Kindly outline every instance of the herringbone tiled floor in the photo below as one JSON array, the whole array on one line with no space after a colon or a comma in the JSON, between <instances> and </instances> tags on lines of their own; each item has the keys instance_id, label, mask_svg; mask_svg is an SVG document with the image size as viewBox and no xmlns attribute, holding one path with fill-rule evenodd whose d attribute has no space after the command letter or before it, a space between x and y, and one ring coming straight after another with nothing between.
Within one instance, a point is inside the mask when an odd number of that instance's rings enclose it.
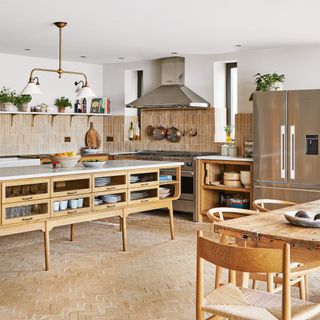
<instances>
[{"instance_id":1,"label":"herringbone tiled floor","mask_svg":"<svg viewBox=\"0 0 320 320\"><path fill-rule=\"evenodd\" d=\"M176 218L176 241L170 241L168 219L166 215L156 213L131 216L128 220L129 251L125 253L121 251L121 234L118 230L118 221L113 219L106 222L83 223L76 226L76 238L74 242L68 241L69 227L55 228L51 233L52 270L48 272L43 271L43 238L41 232L34 232L0 238L0 320L23 319L41 320L46 319L59 320L63 319L74 320L142 320L146 319L179 320L195 320L194 304L195 296L195 248L196 231L199 227L208 231L208 226L204 224L197 224L182 218ZM319 275L315 275L311 281L311 300L320 301ZM206 267L206 279L211 289L213 277L211 267Z\"/></svg>"}]
</instances>

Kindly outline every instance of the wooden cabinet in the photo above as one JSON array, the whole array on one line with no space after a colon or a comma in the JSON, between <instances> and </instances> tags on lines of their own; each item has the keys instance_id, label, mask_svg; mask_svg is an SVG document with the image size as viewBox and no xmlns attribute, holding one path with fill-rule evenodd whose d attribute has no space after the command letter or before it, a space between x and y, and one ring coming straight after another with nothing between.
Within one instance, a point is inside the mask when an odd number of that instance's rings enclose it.
<instances>
[{"instance_id":1,"label":"wooden cabinet","mask_svg":"<svg viewBox=\"0 0 320 320\"><path fill-rule=\"evenodd\" d=\"M90 212L92 208L92 202L91 195L89 194L80 194L80 195L68 197L63 197L55 198L51 199L51 217L53 218L54 217L70 215L75 215L83 213Z\"/></svg>"},{"instance_id":2,"label":"wooden cabinet","mask_svg":"<svg viewBox=\"0 0 320 320\"><path fill-rule=\"evenodd\" d=\"M126 171L122 171L118 172L101 174L97 174L93 175L93 191L95 192L110 191L127 188L127 178L128 176Z\"/></svg>"},{"instance_id":3,"label":"wooden cabinet","mask_svg":"<svg viewBox=\"0 0 320 320\"><path fill-rule=\"evenodd\" d=\"M6 204L2 205L2 225L20 223L30 222L42 219L49 218L50 214L50 200L36 200L34 201L30 201L14 203Z\"/></svg>"},{"instance_id":4,"label":"wooden cabinet","mask_svg":"<svg viewBox=\"0 0 320 320\"><path fill-rule=\"evenodd\" d=\"M126 206L128 201L127 200L127 196L128 194L126 189L122 189L124 190L117 190L113 191L105 192L94 193L93 202L93 210L108 210L112 209Z\"/></svg>"},{"instance_id":5,"label":"wooden cabinet","mask_svg":"<svg viewBox=\"0 0 320 320\"><path fill-rule=\"evenodd\" d=\"M129 171L128 176L128 183L130 188L133 187L135 188L140 187L144 187L148 186L157 185L159 184L159 170L157 169L147 169L143 170L139 169L141 170L135 170Z\"/></svg>"},{"instance_id":6,"label":"wooden cabinet","mask_svg":"<svg viewBox=\"0 0 320 320\"><path fill-rule=\"evenodd\" d=\"M237 160L239 161L231 160L197 160L197 170L199 173L197 184L198 199L201 199L197 203L197 212L198 220L201 221L207 210L211 208L225 206L237 206L227 203L232 201L241 203L242 202L248 205L248 208L252 208L253 194L253 161ZM224 185L223 177L225 172L234 172L239 173L242 171L250 171L251 183L248 189L241 184L235 187Z\"/></svg>"},{"instance_id":7,"label":"wooden cabinet","mask_svg":"<svg viewBox=\"0 0 320 320\"><path fill-rule=\"evenodd\" d=\"M81 194L86 193L90 193L91 191L91 176L89 175L70 175L72 176L67 176L59 177L51 179L51 184L52 196L55 197L68 196Z\"/></svg>"},{"instance_id":8,"label":"wooden cabinet","mask_svg":"<svg viewBox=\"0 0 320 320\"><path fill-rule=\"evenodd\" d=\"M44 199L50 197L50 179L27 179L25 180L11 181L2 183L2 203L12 203L16 202L33 200Z\"/></svg>"}]
</instances>

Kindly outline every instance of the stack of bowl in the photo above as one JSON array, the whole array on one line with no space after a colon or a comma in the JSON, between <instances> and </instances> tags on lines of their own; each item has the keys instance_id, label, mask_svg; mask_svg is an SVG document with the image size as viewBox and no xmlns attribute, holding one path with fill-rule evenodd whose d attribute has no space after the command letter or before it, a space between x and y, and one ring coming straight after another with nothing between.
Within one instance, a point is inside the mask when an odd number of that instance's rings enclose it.
<instances>
[{"instance_id":1,"label":"stack of bowl","mask_svg":"<svg viewBox=\"0 0 320 320\"><path fill-rule=\"evenodd\" d=\"M225 186L234 187L240 187L242 186L240 180L240 174L237 172L224 172L224 184Z\"/></svg>"}]
</instances>

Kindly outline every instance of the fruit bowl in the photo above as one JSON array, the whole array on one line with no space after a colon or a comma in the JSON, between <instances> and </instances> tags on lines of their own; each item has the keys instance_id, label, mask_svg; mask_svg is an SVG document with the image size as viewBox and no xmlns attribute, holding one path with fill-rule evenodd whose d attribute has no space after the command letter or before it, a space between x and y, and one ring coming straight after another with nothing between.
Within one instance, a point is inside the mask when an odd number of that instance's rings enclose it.
<instances>
[{"instance_id":1,"label":"fruit bowl","mask_svg":"<svg viewBox=\"0 0 320 320\"><path fill-rule=\"evenodd\" d=\"M310 212L306 212L310 217L311 218L301 217L297 217L296 215L297 211L288 211L284 213L285 218L292 224L297 226L311 228L320 228L320 219L314 220L316 213Z\"/></svg>"},{"instance_id":2,"label":"fruit bowl","mask_svg":"<svg viewBox=\"0 0 320 320\"><path fill-rule=\"evenodd\" d=\"M53 161L58 161L60 164L61 168L71 168L75 167L78 162L79 161L81 157L80 155L68 156L61 156L55 155L51 157Z\"/></svg>"}]
</instances>

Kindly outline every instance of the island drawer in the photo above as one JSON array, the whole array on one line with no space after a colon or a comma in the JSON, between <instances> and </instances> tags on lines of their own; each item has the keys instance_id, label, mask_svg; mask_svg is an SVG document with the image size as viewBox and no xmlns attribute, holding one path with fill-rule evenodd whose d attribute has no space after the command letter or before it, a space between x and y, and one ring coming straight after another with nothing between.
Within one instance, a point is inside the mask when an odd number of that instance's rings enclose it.
<instances>
[{"instance_id":1,"label":"island drawer","mask_svg":"<svg viewBox=\"0 0 320 320\"><path fill-rule=\"evenodd\" d=\"M62 197L56 198L51 200L51 218L62 216L71 215L75 215L83 213L90 212L92 209L92 201L91 196L90 194L86 194L80 195L82 194L79 195L66 197Z\"/></svg>"},{"instance_id":2,"label":"island drawer","mask_svg":"<svg viewBox=\"0 0 320 320\"><path fill-rule=\"evenodd\" d=\"M159 170L157 169L146 169L144 170L133 170L128 172L128 183L130 188L134 188L141 187L158 185L159 183Z\"/></svg>"},{"instance_id":3,"label":"island drawer","mask_svg":"<svg viewBox=\"0 0 320 320\"><path fill-rule=\"evenodd\" d=\"M136 188L129 189L128 204L141 204L156 201L160 200L159 199L159 192L158 187L152 186L148 186L150 187Z\"/></svg>"},{"instance_id":4,"label":"island drawer","mask_svg":"<svg viewBox=\"0 0 320 320\"><path fill-rule=\"evenodd\" d=\"M112 209L122 207L127 205L127 194L128 196L127 190L115 190L117 191L103 192L96 193L94 194L93 203L93 209L96 210L101 210Z\"/></svg>"},{"instance_id":5,"label":"island drawer","mask_svg":"<svg viewBox=\"0 0 320 320\"><path fill-rule=\"evenodd\" d=\"M49 218L50 214L50 200L36 200L31 202L31 201L15 203L6 204L2 205L2 225L17 223L21 223L30 222L37 220Z\"/></svg>"},{"instance_id":6,"label":"island drawer","mask_svg":"<svg viewBox=\"0 0 320 320\"><path fill-rule=\"evenodd\" d=\"M52 197L56 197L69 196L77 195L85 193L90 193L91 191L91 176L89 175L76 175L72 176L67 176L59 177L51 179L51 183Z\"/></svg>"},{"instance_id":7,"label":"island drawer","mask_svg":"<svg viewBox=\"0 0 320 320\"><path fill-rule=\"evenodd\" d=\"M2 185L2 203L10 203L34 200L49 198L50 196L50 179L26 179L24 180L19 180L3 182Z\"/></svg>"},{"instance_id":8,"label":"island drawer","mask_svg":"<svg viewBox=\"0 0 320 320\"><path fill-rule=\"evenodd\" d=\"M95 192L110 191L127 188L127 172L123 171L119 171L117 172L113 172L102 174L97 174L93 175L93 191Z\"/></svg>"}]
</instances>

